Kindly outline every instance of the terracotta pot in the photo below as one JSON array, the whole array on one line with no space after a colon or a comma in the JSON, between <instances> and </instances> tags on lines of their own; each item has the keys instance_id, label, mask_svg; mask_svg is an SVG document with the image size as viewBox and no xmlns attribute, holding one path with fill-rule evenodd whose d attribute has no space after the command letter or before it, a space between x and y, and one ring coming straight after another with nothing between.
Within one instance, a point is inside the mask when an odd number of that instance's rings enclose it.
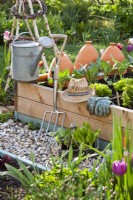
<instances>
[{"instance_id":1,"label":"terracotta pot","mask_svg":"<svg viewBox=\"0 0 133 200\"><path fill-rule=\"evenodd\" d=\"M120 62L122 62L125 58L124 54L122 52L116 45L116 43L110 43L110 46L106 48L102 55L100 59L105 61L107 62L109 61L112 67L114 64L114 63L112 59L112 57L116 60ZM113 69L109 75L118 75L118 72L115 68L114 71ZM124 72L124 75L127 71L127 70Z\"/></svg>"},{"instance_id":2,"label":"terracotta pot","mask_svg":"<svg viewBox=\"0 0 133 200\"><path fill-rule=\"evenodd\" d=\"M100 59L105 61L108 62L109 61L112 67L114 64L113 60L112 62L112 57L116 60L120 62L122 62L125 58L124 54L122 52L116 45L116 43L110 43L110 46L106 48L102 55Z\"/></svg>"},{"instance_id":3,"label":"terracotta pot","mask_svg":"<svg viewBox=\"0 0 133 200\"><path fill-rule=\"evenodd\" d=\"M59 69L62 70L69 69L70 75L71 75L74 69L73 66L72 62L68 55L67 55L64 51L61 55ZM51 63L49 70L49 77L52 77L52 69L55 65L55 58L54 58Z\"/></svg>"},{"instance_id":4,"label":"terracotta pot","mask_svg":"<svg viewBox=\"0 0 133 200\"><path fill-rule=\"evenodd\" d=\"M80 50L75 60L74 67L76 69L82 68L80 67L83 66L87 64L88 65L93 62L97 62L96 61L99 56L97 51L92 44L92 41L86 41L85 44Z\"/></svg>"}]
</instances>

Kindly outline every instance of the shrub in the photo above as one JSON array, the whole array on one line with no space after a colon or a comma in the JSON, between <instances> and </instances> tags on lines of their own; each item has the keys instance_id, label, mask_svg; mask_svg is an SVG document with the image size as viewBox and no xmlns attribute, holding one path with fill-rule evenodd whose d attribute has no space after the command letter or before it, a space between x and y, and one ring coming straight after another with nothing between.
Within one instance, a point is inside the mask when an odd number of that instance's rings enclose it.
<instances>
[{"instance_id":1,"label":"shrub","mask_svg":"<svg viewBox=\"0 0 133 200\"><path fill-rule=\"evenodd\" d=\"M116 92L122 92L123 91L125 86L129 84L129 85L132 84L133 84L133 79L131 78L124 78L120 80L114 83L113 82L113 86Z\"/></svg>"},{"instance_id":2,"label":"shrub","mask_svg":"<svg viewBox=\"0 0 133 200\"><path fill-rule=\"evenodd\" d=\"M96 95L100 97L107 97L105 96L111 97L112 95L112 90L107 86L109 85L98 83L94 83L96 84L91 84L90 86L91 88L96 90Z\"/></svg>"},{"instance_id":3,"label":"shrub","mask_svg":"<svg viewBox=\"0 0 133 200\"><path fill-rule=\"evenodd\" d=\"M123 103L122 103L124 107L133 108L133 85L126 85L124 88L124 90L122 94L122 97Z\"/></svg>"}]
</instances>

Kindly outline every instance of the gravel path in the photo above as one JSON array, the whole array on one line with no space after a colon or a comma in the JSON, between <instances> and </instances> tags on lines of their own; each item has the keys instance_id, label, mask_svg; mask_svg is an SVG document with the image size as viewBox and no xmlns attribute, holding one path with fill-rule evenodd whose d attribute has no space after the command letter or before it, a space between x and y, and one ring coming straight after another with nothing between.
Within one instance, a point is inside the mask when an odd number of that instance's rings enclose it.
<instances>
[{"instance_id":1,"label":"gravel path","mask_svg":"<svg viewBox=\"0 0 133 200\"><path fill-rule=\"evenodd\" d=\"M35 142L37 139L38 134L39 130L32 130L34 131L29 130L28 126L21 122L15 122L11 119L10 118L7 122L0 124L0 148L16 155L30 160L31 151L32 152L34 152L35 158L35 162L41 164L46 167L51 167L51 163L50 156L55 156L53 157L59 156L60 148L55 140L48 136L46 137L46 141L43 145L44 134L45 136L45 130L43 129L42 133L37 142L36 146L35 147ZM96 159L87 159L86 161L82 162L81 167L85 167L92 168L93 162Z\"/></svg>"}]
</instances>

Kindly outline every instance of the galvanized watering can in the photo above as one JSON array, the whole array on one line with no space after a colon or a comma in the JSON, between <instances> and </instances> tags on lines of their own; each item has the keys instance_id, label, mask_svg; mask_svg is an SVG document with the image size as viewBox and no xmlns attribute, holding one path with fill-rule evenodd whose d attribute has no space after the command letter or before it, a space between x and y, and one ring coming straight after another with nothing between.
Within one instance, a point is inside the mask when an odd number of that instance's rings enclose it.
<instances>
[{"instance_id":1,"label":"galvanized watering can","mask_svg":"<svg viewBox=\"0 0 133 200\"><path fill-rule=\"evenodd\" d=\"M19 36L29 32L22 32L24 33L20 33L18 36L17 35L13 41L12 46L12 77L14 80L21 81L29 82L37 80L39 75L38 63L44 51L44 47L47 48L49 48L53 46L53 44L52 40L48 37L46 36L39 38L39 42L26 40L17 41L17 39Z\"/></svg>"}]
</instances>

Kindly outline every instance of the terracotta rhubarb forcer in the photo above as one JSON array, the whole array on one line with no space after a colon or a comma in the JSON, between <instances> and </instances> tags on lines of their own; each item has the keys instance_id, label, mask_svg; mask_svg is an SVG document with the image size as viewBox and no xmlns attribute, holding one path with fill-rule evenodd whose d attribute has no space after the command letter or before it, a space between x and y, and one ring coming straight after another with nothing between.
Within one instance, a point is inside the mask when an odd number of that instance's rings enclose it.
<instances>
[{"instance_id":1,"label":"terracotta rhubarb forcer","mask_svg":"<svg viewBox=\"0 0 133 200\"><path fill-rule=\"evenodd\" d=\"M88 65L93 62L97 62L96 61L99 56L98 53L96 49L92 44L92 41L86 41L85 44L80 50L75 60L74 67L76 69L78 69L87 64Z\"/></svg>"},{"instance_id":2,"label":"terracotta rhubarb forcer","mask_svg":"<svg viewBox=\"0 0 133 200\"><path fill-rule=\"evenodd\" d=\"M107 62L109 61L112 67L114 64L114 63L112 59L113 58L118 61L121 62L125 59L125 57L121 50L116 46L116 43L110 43L110 46L106 48L101 57L101 60L103 60Z\"/></svg>"},{"instance_id":3,"label":"terracotta rhubarb forcer","mask_svg":"<svg viewBox=\"0 0 133 200\"><path fill-rule=\"evenodd\" d=\"M107 62L109 61L111 66L115 65L114 64L114 61L111 59L113 58L118 61L121 62L125 59L125 57L121 50L116 46L116 43L111 42L109 47L106 48L102 55L100 59L105 61ZM111 75L118 74L118 71L116 70L112 70L110 74Z\"/></svg>"},{"instance_id":4,"label":"terracotta rhubarb forcer","mask_svg":"<svg viewBox=\"0 0 133 200\"><path fill-rule=\"evenodd\" d=\"M60 70L62 71L66 69L69 69L70 75L71 75L74 69L73 66L72 62L68 55L67 55L64 51L61 55L59 69ZM52 68L55 67L55 58L54 58L51 63L49 70L49 77L52 77Z\"/></svg>"}]
</instances>

